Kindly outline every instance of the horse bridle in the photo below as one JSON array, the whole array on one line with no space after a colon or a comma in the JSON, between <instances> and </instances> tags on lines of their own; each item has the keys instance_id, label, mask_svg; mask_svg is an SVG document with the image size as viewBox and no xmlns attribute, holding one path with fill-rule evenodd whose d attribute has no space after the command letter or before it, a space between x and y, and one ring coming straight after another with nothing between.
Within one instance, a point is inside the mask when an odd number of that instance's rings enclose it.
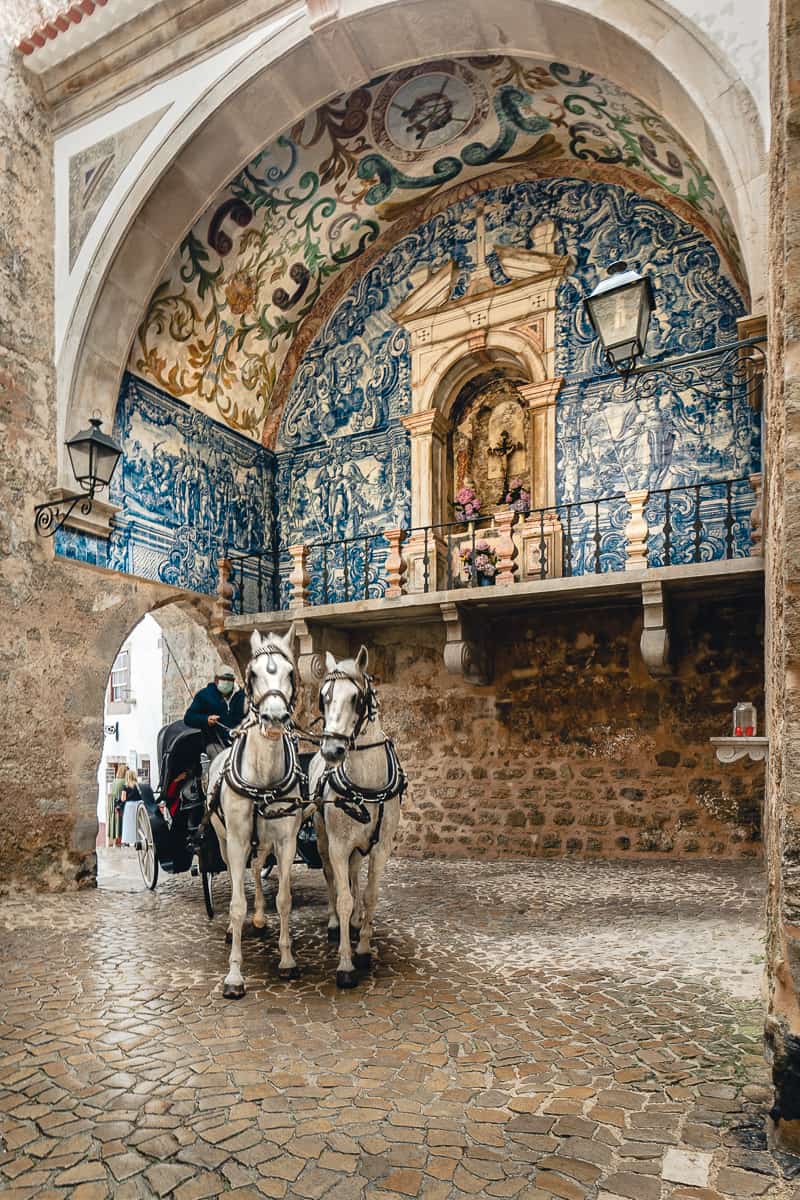
<instances>
[{"instance_id":1,"label":"horse bridle","mask_svg":"<svg viewBox=\"0 0 800 1200\"><path fill-rule=\"evenodd\" d=\"M340 680L345 680L354 686L357 692L356 711L356 723L352 734L348 736L338 732L331 731L324 727L320 737L325 738L335 738L347 741L350 748L354 748L356 741L367 723L373 721L377 714L377 699L374 689L371 676L364 674L364 687L351 674L336 668L326 674L320 686L319 699L320 712L324 721L326 717L326 706L331 702L334 684Z\"/></svg>"},{"instance_id":2,"label":"horse bridle","mask_svg":"<svg viewBox=\"0 0 800 1200\"><path fill-rule=\"evenodd\" d=\"M245 680L245 692L250 713L260 721L262 717L260 708L264 701L271 697L276 697L283 701L290 716L294 708L297 694L294 661L284 649L272 643L268 643L255 652L252 656L247 668ZM269 659L267 666L267 674L275 674L278 670L272 659L276 656L284 658L289 664L291 668L291 692L288 697L279 688L270 688L256 698L253 692L253 675L252 664L255 659L266 655Z\"/></svg>"}]
</instances>

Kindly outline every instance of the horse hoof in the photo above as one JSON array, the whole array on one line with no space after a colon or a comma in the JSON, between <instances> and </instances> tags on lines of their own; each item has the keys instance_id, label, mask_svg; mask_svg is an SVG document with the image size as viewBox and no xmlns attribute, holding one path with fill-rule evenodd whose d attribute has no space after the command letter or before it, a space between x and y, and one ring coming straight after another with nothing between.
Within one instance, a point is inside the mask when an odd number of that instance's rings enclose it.
<instances>
[{"instance_id":1,"label":"horse hoof","mask_svg":"<svg viewBox=\"0 0 800 1200\"><path fill-rule=\"evenodd\" d=\"M255 936L262 936L266 933L267 927L266 921L263 925L256 925L254 921L252 928Z\"/></svg>"},{"instance_id":2,"label":"horse hoof","mask_svg":"<svg viewBox=\"0 0 800 1200\"><path fill-rule=\"evenodd\" d=\"M370 970L372 963L372 956L370 952L360 954L356 952L353 956L354 965L359 970Z\"/></svg>"},{"instance_id":3,"label":"horse hoof","mask_svg":"<svg viewBox=\"0 0 800 1200\"><path fill-rule=\"evenodd\" d=\"M223 998L228 999L238 999L243 997L245 993L245 988L244 983L236 984L230 984L226 982L223 985Z\"/></svg>"},{"instance_id":4,"label":"horse hoof","mask_svg":"<svg viewBox=\"0 0 800 1200\"><path fill-rule=\"evenodd\" d=\"M350 989L355 988L358 984L358 978L354 970L349 971L339 970L336 973L336 983L338 988L343 989Z\"/></svg>"},{"instance_id":5,"label":"horse hoof","mask_svg":"<svg viewBox=\"0 0 800 1200\"><path fill-rule=\"evenodd\" d=\"M296 980L300 978L300 971L297 965L281 968L279 967L278 971L279 979L287 981Z\"/></svg>"},{"instance_id":6,"label":"horse hoof","mask_svg":"<svg viewBox=\"0 0 800 1200\"><path fill-rule=\"evenodd\" d=\"M356 942L360 939L361 931L360 927L351 924L349 931L351 940Z\"/></svg>"},{"instance_id":7,"label":"horse hoof","mask_svg":"<svg viewBox=\"0 0 800 1200\"><path fill-rule=\"evenodd\" d=\"M327 926L327 941L330 943L338 943L340 938L338 926Z\"/></svg>"}]
</instances>

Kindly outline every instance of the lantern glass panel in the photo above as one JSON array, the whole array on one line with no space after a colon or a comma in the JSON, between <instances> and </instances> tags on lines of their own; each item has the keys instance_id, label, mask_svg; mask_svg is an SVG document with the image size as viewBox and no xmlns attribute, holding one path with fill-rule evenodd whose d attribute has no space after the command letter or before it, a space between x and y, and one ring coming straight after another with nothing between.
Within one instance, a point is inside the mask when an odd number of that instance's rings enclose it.
<instances>
[{"instance_id":1,"label":"lantern glass panel","mask_svg":"<svg viewBox=\"0 0 800 1200\"><path fill-rule=\"evenodd\" d=\"M92 465L91 442L88 438L68 442L67 446L74 476L77 482L81 483L89 479Z\"/></svg>"},{"instance_id":2,"label":"lantern glass panel","mask_svg":"<svg viewBox=\"0 0 800 1200\"><path fill-rule=\"evenodd\" d=\"M749 702L739 702L733 710L733 736L738 737L751 737L756 736L757 728L757 718L755 706Z\"/></svg>"},{"instance_id":3,"label":"lantern glass panel","mask_svg":"<svg viewBox=\"0 0 800 1200\"><path fill-rule=\"evenodd\" d=\"M104 485L109 484L120 455L118 451L114 448L100 444L95 444L94 451L93 476Z\"/></svg>"},{"instance_id":4,"label":"lantern glass panel","mask_svg":"<svg viewBox=\"0 0 800 1200\"><path fill-rule=\"evenodd\" d=\"M640 329L640 308L642 297L642 285L633 285L617 290L611 290L594 298L592 302L593 315L598 334L606 350L610 351L614 348L624 345L629 346L635 343Z\"/></svg>"}]
</instances>

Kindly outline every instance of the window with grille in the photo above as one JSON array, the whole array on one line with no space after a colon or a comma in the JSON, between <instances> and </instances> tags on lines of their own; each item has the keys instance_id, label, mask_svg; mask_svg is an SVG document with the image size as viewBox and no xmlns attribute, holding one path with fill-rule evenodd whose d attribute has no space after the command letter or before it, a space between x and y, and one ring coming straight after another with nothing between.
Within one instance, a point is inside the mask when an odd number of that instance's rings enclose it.
<instances>
[{"instance_id":1,"label":"window with grille","mask_svg":"<svg viewBox=\"0 0 800 1200\"><path fill-rule=\"evenodd\" d=\"M112 668L110 683L110 699L112 703L130 701L130 653L129 649L122 649L118 655Z\"/></svg>"},{"instance_id":2,"label":"window with grille","mask_svg":"<svg viewBox=\"0 0 800 1200\"><path fill-rule=\"evenodd\" d=\"M138 770L139 780L145 784L150 785L150 759L143 757L140 761L139 769Z\"/></svg>"}]
</instances>

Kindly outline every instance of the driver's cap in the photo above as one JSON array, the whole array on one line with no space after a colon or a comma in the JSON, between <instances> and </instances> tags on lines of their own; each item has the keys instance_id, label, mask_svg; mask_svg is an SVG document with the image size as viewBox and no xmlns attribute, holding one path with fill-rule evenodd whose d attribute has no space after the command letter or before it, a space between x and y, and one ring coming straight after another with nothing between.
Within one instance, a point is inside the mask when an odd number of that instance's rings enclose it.
<instances>
[{"instance_id":1,"label":"driver's cap","mask_svg":"<svg viewBox=\"0 0 800 1200\"><path fill-rule=\"evenodd\" d=\"M228 679L235 682L234 672L229 668L222 667L216 672L216 677L220 679Z\"/></svg>"}]
</instances>

